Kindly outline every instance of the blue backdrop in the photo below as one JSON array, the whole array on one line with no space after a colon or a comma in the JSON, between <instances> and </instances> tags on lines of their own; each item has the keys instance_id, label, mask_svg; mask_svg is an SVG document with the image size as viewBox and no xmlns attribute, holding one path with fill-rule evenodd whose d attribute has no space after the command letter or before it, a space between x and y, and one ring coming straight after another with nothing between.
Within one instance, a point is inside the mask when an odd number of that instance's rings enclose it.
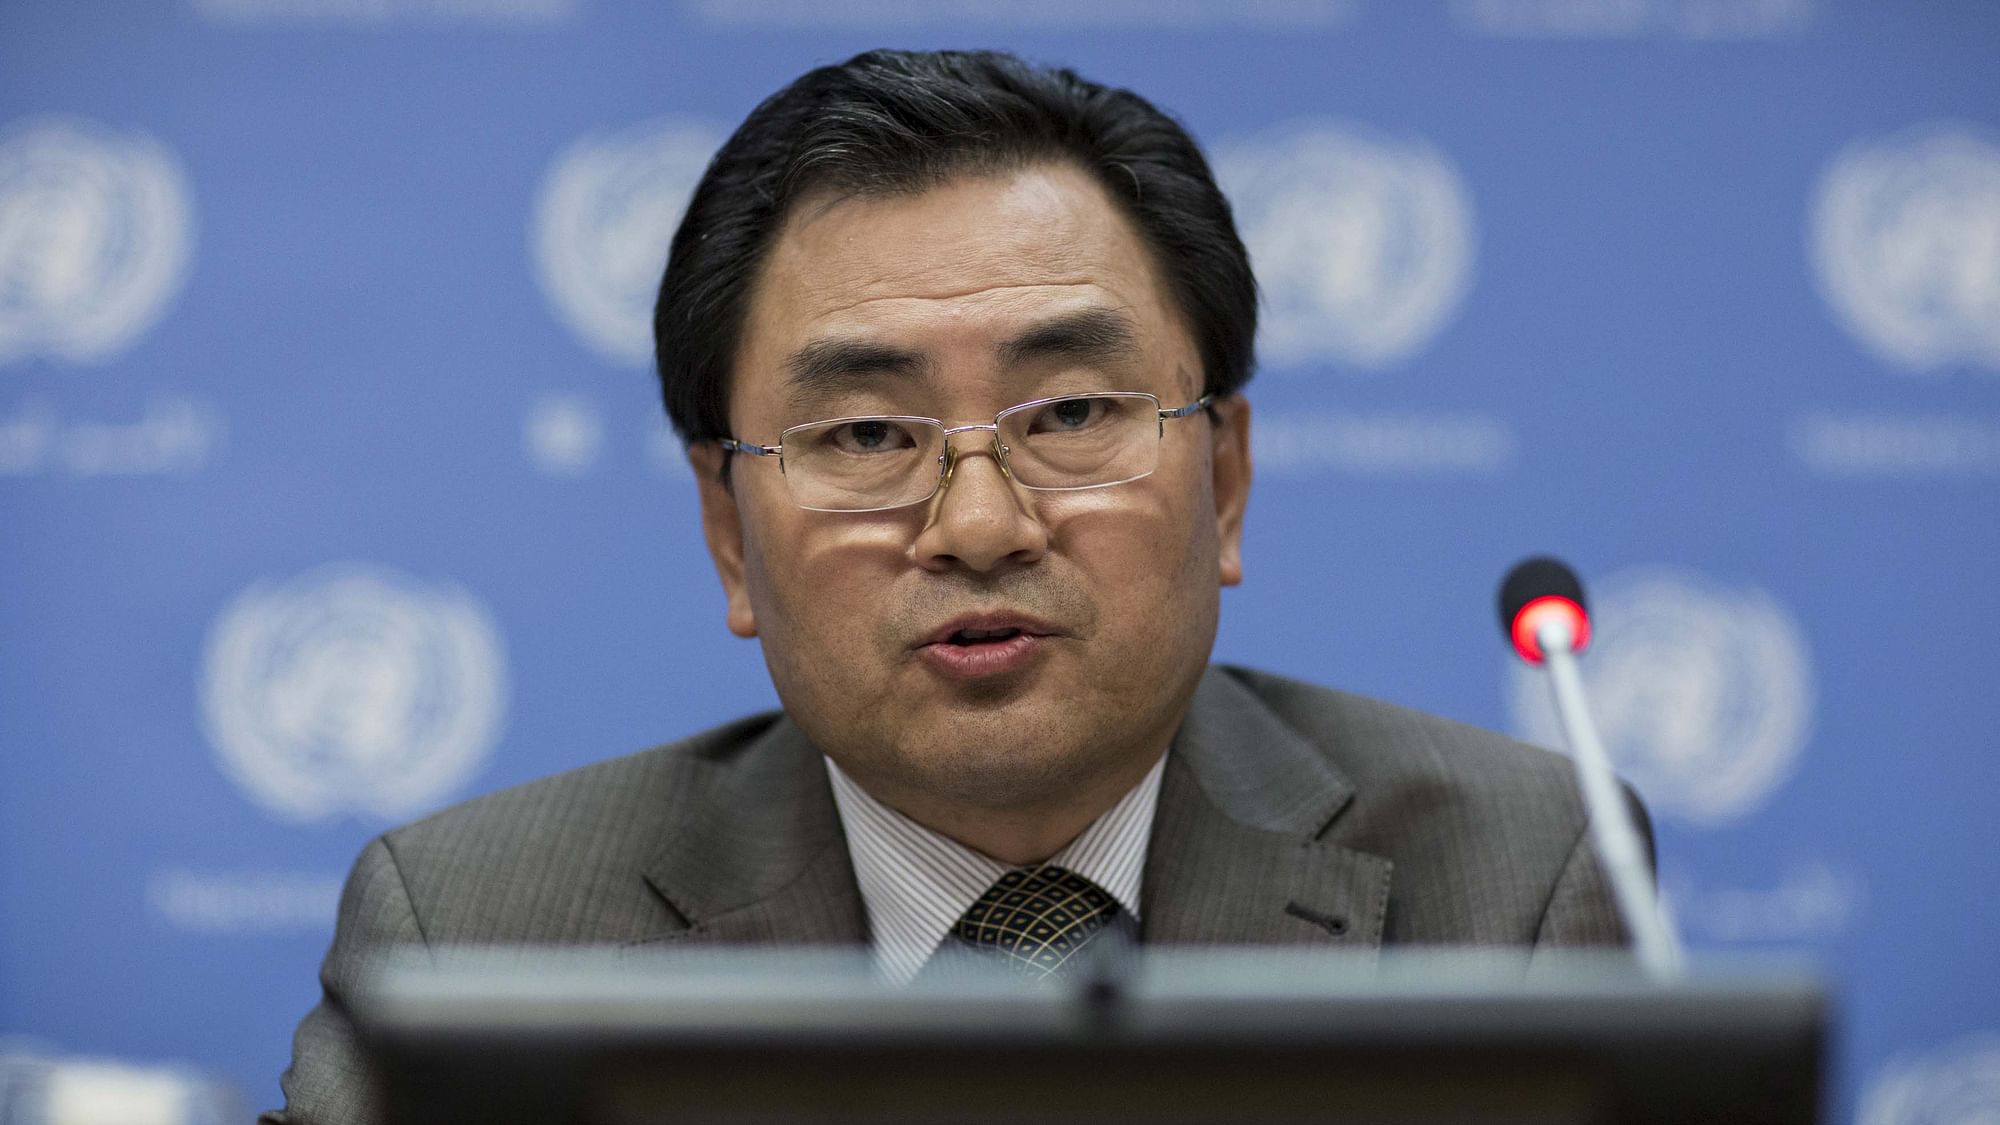
<instances>
[{"instance_id":1,"label":"blue backdrop","mask_svg":"<svg viewBox=\"0 0 2000 1125\"><path fill-rule=\"evenodd\" d=\"M2000 1111L2000 876L1990 824L2000 683L2000 8L1987 0L847 0L184 0L146 4L11 0L0 7L0 1027L61 1050L194 1064L271 1104L293 1025L313 1000L340 877L370 834L443 803L668 739L775 702L754 644L730 639L695 521L693 487L658 414L644 327L666 239L705 156L757 100L809 66L873 46L999 45L1141 91L1182 116L1218 160L1267 291L1245 587L1227 594L1219 655L1550 740L1540 686L1509 667L1490 608L1497 576L1524 553L1564 553L1596 586L1602 636L1586 667L1617 757L1658 815L1664 881L1690 942L1702 948L1804 949L1840 984L1839 1114L1868 1122L1952 1121Z\"/></svg>"}]
</instances>

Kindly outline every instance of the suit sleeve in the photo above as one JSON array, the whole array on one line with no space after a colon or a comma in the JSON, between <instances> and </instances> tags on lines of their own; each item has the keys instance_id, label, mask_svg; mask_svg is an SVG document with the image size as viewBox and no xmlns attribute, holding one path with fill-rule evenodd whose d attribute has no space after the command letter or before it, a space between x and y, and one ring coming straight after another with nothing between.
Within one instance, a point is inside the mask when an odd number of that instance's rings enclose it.
<instances>
[{"instance_id":1,"label":"suit sleeve","mask_svg":"<svg viewBox=\"0 0 2000 1125\"><path fill-rule=\"evenodd\" d=\"M1620 916L1608 878L1598 862L1587 821L1581 825L1546 904L1535 935L1535 949L1572 946L1629 945L1631 940ZM1650 818L1642 802L1628 786L1623 790L1635 824L1645 846L1649 869L1657 870L1657 860Z\"/></svg>"},{"instance_id":2,"label":"suit sleeve","mask_svg":"<svg viewBox=\"0 0 2000 1125\"><path fill-rule=\"evenodd\" d=\"M375 1119L374 1100L346 1012L346 1000L368 958L393 946L426 942L393 852L385 838L377 838L365 848L348 877L340 902L335 937L321 968L322 999L300 1024L294 1037L292 1062L280 1081L287 1105L260 1118L261 1125L366 1125Z\"/></svg>"}]
</instances>

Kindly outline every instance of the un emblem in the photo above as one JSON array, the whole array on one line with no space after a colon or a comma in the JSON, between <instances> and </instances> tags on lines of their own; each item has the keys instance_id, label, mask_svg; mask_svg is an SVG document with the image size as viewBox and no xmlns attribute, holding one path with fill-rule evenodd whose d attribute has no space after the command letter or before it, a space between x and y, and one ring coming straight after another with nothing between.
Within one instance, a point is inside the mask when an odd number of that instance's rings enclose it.
<instances>
[{"instance_id":1,"label":"un emblem","mask_svg":"<svg viewBox=\"0 0 2000 1125\"><path fill-rule=\"evenodd\" d=\"M1890 1061L1869 1085L1861 1099L1858 1125L1987 1125L2000 1119L2000 1038L1985 1036L1971 1039L1930 1057L1903 1057Z\"/></svg>"},{"instance_id":2,"label":"un emblem","mask_svg":"<svg viewBox=\"0 0 2000 1125\"><path fill-rule=\"evenodd\" d=\"M1443 327L1469 288L1475 253L1474 213L1462 177L1445 154L1422 139L1389 137L1330 122L1305 121L1219 149L1217 164L1261 285L1266 308L1258 345L1264 358L1278 366L1331 359L1364 369L1382 369L1420 350Z\"/></svg>"},{"instance_id":3,"label":"un emblem","mask_svg":"<svg viewBox=\"0 0 2000 1125\"><path fill-rule=\"evenodd\" d=\"M119 132L85 120L45 116L20 123L0 136L0 364L40 354L74 362L102 362L126 347L156 320L185 274L192 237L192 219L185 180L174 157L156 141L138 132Z\"/></svg>"},{"instance_id":4,"label":"un emblem","mask_svg":"<svg viewBox=\"0 0 2000 1125\"><path fill-rule=\"evenodd\" d=\"M2000 144L1968 126L1930 125L1879 141L1855 142L1836 156L1824 173L1811 209L1809 238L1823 295L1847 328L1887 362L1911 371L1939 370L1961 362L2000 371Z\"/></svg>"},{"instance_id":5,"label":"un emblem","mask_svg":"<svg viewBox=\"0 0 2000 1125\"><path fill-rule=\"evenodd\" d=\"M201 698L208 734L224 770L257 804L281 818L303 821L348 813L397 818L419 811L465 782L492 748L502 719L506 687L501 637L486 610L458 587L420 583L381 568L348 563L311 572L290 581L259 583L244 591L219 614L206 643Z\"/></svg>"},{"instance_id":6,"label":"un emblem","mask_svg":"<svg viewBox=\"0 0 2000 1125\"><path fill-rule=\"evenodd\" d=\"M614 362L638 366L651 361L651 314L667 253L690 196L721 140L710 127L683 120L652 122L620 132L583 136L557 157L541 188L534 221L533 248L543 290L561 318L587 343Z\"/></svg>"},{"instance_id":7,"label":"un emblem","mask_svg":"<svg viewBox=\"0 0 2000 1125\"><path fill-rule=\"evenodd\" d=\"M1618 771L1659 812L1708 826L1724 823L1752 812L1791 774L1809 735L1815 692L1804 635L1787 610L1762 590L1726 588L1688 573L1658 568L1615 575L1592 590L1593 638L1579 665L1607 749ZM1508 699L1515 729L1527 740L1558 747L1565 745L1549 694L1546 672L1515 661Z\"/></svg>"}]
</instances>

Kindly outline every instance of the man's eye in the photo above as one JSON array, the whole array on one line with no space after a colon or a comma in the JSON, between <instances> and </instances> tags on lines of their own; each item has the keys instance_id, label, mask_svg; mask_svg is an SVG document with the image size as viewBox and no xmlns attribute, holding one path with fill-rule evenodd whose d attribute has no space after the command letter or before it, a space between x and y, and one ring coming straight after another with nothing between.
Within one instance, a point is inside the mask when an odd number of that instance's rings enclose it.
<instances>
[{"instance_id":1,"label":"man's eye","mask_svg":"<svg viewBox=\"0 0 2000 1125\"><path fill-rule=\"evenodd\" d=\"M1067 400L1051 404L1042 410L1029 432L1060 432L1084 429L1104 420L1107 412L1105 400L1098 398L1082 398Z\"/></svg>"},{"instance_id":2,"label":"man's eye","mask_svg":"<svg viewBox=\"0 0 2000 1125\"><path fill-rule=\"evenodd\" d=\"M841 452L856 453L875 453L909 448L915 445L914 439L905 428L887 420L864 420L846 423L834 428L829 435L831 441Z\"/></svg>"}]
</instances>

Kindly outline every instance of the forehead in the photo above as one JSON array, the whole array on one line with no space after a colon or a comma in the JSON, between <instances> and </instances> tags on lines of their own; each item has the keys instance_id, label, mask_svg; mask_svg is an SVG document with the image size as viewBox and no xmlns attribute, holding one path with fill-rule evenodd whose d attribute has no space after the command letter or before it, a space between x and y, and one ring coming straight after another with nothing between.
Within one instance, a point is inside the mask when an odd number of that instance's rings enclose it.
<instances>
[{"instance_id":1,"label":"forehead","mask_svg":"<svg viewBox=\"0 0 2000 1125\"><path fill-rule=\"evenodd\" d=\"M771 250L754 288L735 373L731 410L740 416L785 399L798 356L829 344L874 347L906 354L919 377L959 382L1004 382L1003 345L1042 323L1095 311L1111 313L1127 322L1133 346L1128 365L1169 379L1192 349L1160 286L1150 254L1134 227L1086 172L1068 165L1055 164L961 178L919 193L846 199L798 208Z\"/></svg>"}]
</instances>

